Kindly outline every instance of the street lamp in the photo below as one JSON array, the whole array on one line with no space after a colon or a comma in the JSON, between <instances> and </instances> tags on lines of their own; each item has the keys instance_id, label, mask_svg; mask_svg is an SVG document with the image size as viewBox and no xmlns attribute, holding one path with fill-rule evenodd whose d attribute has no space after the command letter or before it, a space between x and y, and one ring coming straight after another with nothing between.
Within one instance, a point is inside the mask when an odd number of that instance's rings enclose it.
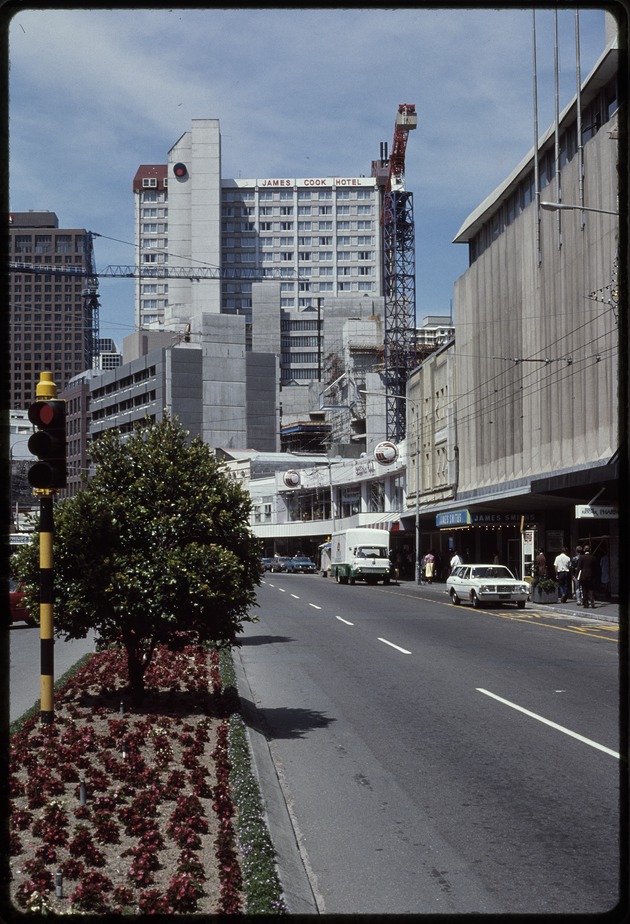
<instances>
[{"instance_id":1,"label":"street lamp","mask_svg":"<svg viewBox=\"0 0 630 924\"><path fill-rule=\"evenodd\" d=\"M553 211L570 210L585 211L611 215L618 217L620 213L617 211L583 206L579 204L560 203L556 202L542 201L540 203L541 208L546 210Z\"/></svg>"},{"instance_id":2,"label":"street lamp","mask_svg":"<svg viewBox=\"0 0 630 924\"><path fill-rule=\"evenodd\" d=\"M396 397L409 402L415 407L416 415L416 469L415 473L416 497L415 530L415 583L421 585L421 567L420 544L420 481L419 477L420 465L420 445L419 441L420 433L420 412L418 403L407 397L402 395ZM387 397L386 392L372 392L360 390L361 393L367 396Z\"/></svg>"}]
</instances>

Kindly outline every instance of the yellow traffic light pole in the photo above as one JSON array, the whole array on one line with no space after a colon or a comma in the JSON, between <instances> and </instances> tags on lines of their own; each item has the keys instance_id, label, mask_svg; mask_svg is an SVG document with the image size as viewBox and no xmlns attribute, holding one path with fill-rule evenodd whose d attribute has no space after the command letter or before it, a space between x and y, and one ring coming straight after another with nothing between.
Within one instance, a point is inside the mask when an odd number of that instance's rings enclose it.
<instances>
[{"instance_id":1,"label":"yellow traffic light pole","mask_svg":"<svg viewBox=\"0 0 630 924\"><path fill-rule=\"evenodd\" d=\"M41 724L52 724L54 720L54 640L53 633L54 569L53 548L54 528L53 497L56 492L54 488L36 488L33 493L40 498L39 560L40 574L40 718ZM56 400L57 396L57 388L51 373L42 372L36 388L36 401Z\"/></svg>"},{"instance_id":2,"label":"yellow traffic light pole","mask_svg":"<svg viewBox=\"0 0 630 924\"><path fill-rule=\"evenodd\" d=\"M41 698L40 719L43 724L52 724L54 717L53 687L54 683L53 596L54 589L53 574L53 542L54 528L53 505L53 491L44 489L38 491L40 498L40 531L39 535L40 553L40 647Z\"/></svg>"}]
</instances>

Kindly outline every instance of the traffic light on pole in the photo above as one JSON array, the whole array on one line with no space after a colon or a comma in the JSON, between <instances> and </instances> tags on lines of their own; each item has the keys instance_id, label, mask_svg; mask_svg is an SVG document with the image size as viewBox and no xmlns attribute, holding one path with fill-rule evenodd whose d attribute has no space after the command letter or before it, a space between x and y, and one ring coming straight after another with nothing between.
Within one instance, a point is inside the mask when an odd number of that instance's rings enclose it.
<instances>
[{"instance_id":1,"label":"traffic light on pole","mask_svg":"<svg viewBox=\"0 0 630 924\"><path fill-rule=\"evenodd\" d=\"M29 469L28 479L33 488L54 490L66 487L67 482L66 463L67 454L66 435L66 401L54 398L35 400L29 408L28 417L37 430L28 440L28 450L40 460Z\"/></svg>"}]
</instances>

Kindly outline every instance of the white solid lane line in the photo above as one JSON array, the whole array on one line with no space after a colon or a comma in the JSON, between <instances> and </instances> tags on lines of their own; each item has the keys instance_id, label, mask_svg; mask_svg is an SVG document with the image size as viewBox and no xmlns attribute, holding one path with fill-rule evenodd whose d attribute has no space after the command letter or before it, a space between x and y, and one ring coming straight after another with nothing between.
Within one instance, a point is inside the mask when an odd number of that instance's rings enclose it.
<instances>
[{"instance_id":1,"label":"white solid lane line","mask_svg":"<svg viewBox=\"0 0 630 924\"><path fill-rule=\"evenodd\" d=\"M482 688L477 688L477 691L486 695L514 709L539 721L590 746L618 759L620 758L619 753L566 728L505 699Z\"/></svg>"},{"instance_id":2,"label":"white solid lane line","mask_svg":"<svg viewBox=\"0 0 630 924\"><path fill-rule=\"evenodd\" d=\"M390 646L400 652L406 654L411 654L411 652L403 648L402 648L387 640L379 637L378 640Z\"/></svg>"}]
</instances>

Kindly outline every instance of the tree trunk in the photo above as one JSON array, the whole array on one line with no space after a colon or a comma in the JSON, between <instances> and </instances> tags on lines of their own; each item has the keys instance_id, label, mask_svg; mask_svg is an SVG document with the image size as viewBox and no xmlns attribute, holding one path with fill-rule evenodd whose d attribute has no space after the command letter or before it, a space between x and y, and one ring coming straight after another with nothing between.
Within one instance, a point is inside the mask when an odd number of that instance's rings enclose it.
<instances>
[{"instance_id":1,"label":"tree trunk","mask_svg":"<svg viewBox=\"0 0 630 924\"><path fill-rule=\"evenodd\" d=\"M144 677L145 665L135 649L127 648L128 671L132 706L136 707L140 707L144 701L145 691Z\"/></svg>"}]
</instances>

